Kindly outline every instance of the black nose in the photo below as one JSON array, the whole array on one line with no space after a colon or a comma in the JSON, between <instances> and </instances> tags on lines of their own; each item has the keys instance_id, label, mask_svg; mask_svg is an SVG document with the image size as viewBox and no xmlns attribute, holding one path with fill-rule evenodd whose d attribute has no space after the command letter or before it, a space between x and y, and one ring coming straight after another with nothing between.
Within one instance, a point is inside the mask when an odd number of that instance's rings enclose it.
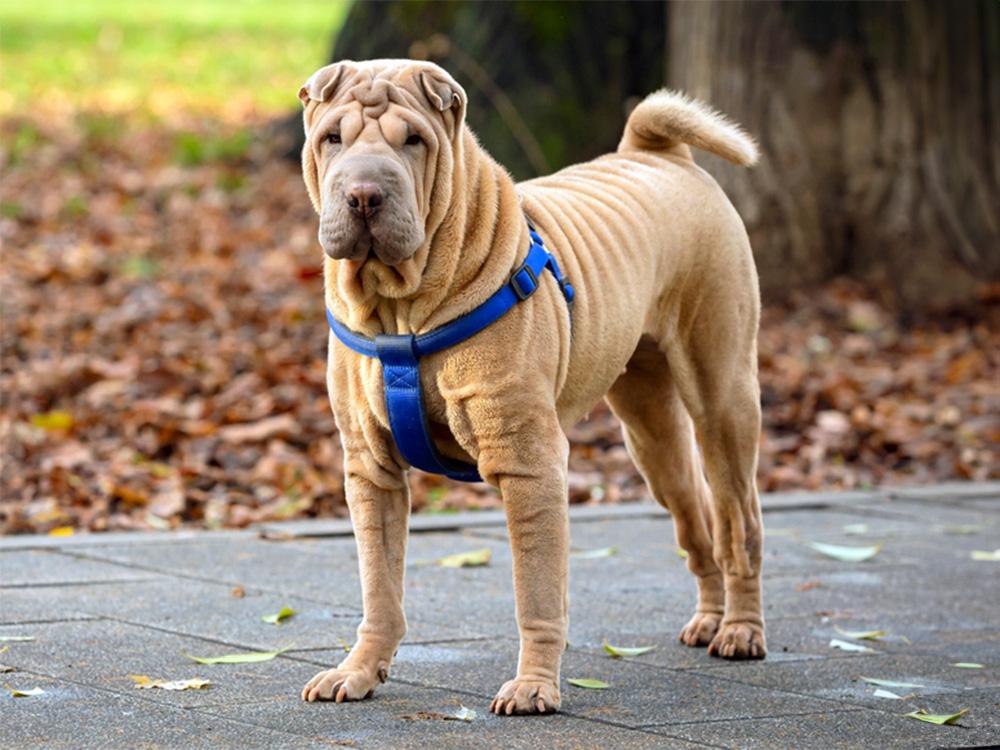
<instances>
[{"instance_id":1,"label":"black nose","mask_svg":"<svg viewBox=\"0 0 1000 750\"><path fill-rule=\"evenodd\" d=\"M375 214L383 202L383 195L378 186L373 183L364 182L352 185L346 192L347 203L351 211L357 215L369 218Z\"/></svg>"}]
</instances>

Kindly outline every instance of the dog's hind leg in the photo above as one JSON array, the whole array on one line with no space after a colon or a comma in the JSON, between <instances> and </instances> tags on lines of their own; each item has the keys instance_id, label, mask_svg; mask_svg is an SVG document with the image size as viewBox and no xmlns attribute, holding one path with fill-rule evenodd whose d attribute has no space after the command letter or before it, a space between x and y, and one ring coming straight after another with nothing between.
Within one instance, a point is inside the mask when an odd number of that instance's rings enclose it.
<instances>
[{"instance_id":1,"label":"dog's hind leg","mask_svg":"<svg viewBox=\"0 0 1000 750\"><path fill-rule=\"evenodd\" d=\"M712 281L701 288L701 304L689 307L661 340L678 391L693 421L713 500L713 534L714 558L722 570L725 589L725 611L721 626L708 648L710 654L734 659L763 658L766 654L761 596L761 574L763 530L755 478L761 425L756 342L759 308L755 292L746 282L754 277L748 246L742 263L730 261L710 274Z\"/></svg>"},{"instance_id":2,"label":"dog's hind leg","mask_svg":"<svg viewBox=\"0 0 1000 750\"><path fill-rule=\"evenodd\" d=\"M697 611L680 633L680 640L690 646L707 646L716 634L724 613L724 590L722 573L714 560L711 533L711 497L696 448L692 423L676 389L665 356L651 339L644 338L628 363L626 371L615 383L607 395L610 406L622 422L627 447L656 500L670 511L673 518L677 542L687 553L688 568L696 576L698 588Z\"/></svg>"}]
</instances>

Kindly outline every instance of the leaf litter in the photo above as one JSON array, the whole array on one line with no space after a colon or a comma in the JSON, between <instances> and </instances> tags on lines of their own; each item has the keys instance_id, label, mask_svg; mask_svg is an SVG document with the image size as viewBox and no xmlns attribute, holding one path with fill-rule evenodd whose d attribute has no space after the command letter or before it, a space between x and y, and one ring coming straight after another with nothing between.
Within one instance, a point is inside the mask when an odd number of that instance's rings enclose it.
<instances>
[{"instance_id":1,"label":"leaf litter","mask_svg":"<svg viewBox=\"0 0 1000 750\"><path fill-rule=\"evenodd\" d=\"M326 395L326 332L322 301L322 255L315 239L318 225L295 162L276 157L285 145L266 119L208 118L178 109L167 120L106 115L109 127L95 128L89 113L16 114L0 120L0 139L5 145L29 139L34 147L6 155L0 190L0 230L4 243L2 346L11 359L0 375L0 391L19 395L0 404L0 436L9 453L0 480L11 500L0 507L0 533L44 533L59 526L91 531L169 529L183 526L239 528L276 519L347 516L340 445ZM758 354L764 419L758 478L761 491L840 489L1000 477L996 385L1000 375L1000 307L997 299L985 297L976 315L944 314L902 325L889 304L891 291L841 279L792 293L762 310ZM569 502L618 504L647 497L647 489L624 448L618 422L603 402L570 431ZM485 485L452 486L425 475L412 479L413 509L456 509L501 508L499 495ZM191 144L231 143L240 148L203 148L205 158L190 159ZM73 305L52 305L51 299L72 299Z\"/></svg>"}]
</instances>

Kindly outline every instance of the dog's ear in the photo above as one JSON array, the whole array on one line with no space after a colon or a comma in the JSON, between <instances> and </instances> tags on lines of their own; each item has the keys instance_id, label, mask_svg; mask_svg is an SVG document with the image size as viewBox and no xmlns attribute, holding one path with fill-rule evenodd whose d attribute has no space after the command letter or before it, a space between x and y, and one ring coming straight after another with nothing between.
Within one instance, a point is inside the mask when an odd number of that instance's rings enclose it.
<instances>
[{"instance_id":1,"label":"dog's ear","mask_svg":"<svg viewBox=\"0 0 1000 750\"><path fill-rule=\"evenodd\" d=\"M300 89L298 96L303 105L307 104L310 100L324 102L335 94L338 84L343 76L345 67L343 63L335 63L319 69L311 76Z\"/></svg>"},{"instance_id":2,"label":"dog's ear","mask_svg":"<svg viewBox=\"0 0 1000 750\"><path fill-rule=\"evenodd\" d=\"M467 98L464 90L447 72L435 66L434 70L426 71L420 74L422 87L432 106L442 113L449 111L454 111L456 126L463 121Z\"/></svg>"}]
</instances>

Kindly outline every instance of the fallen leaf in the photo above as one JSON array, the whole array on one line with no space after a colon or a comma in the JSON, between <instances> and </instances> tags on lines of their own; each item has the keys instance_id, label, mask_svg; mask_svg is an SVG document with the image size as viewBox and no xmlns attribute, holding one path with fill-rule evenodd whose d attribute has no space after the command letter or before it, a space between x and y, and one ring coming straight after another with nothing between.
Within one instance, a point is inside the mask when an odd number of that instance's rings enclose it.
<instances>
[{"instance_id":1,"label":"fallen leaf","mask_svg":"<svg viewBox=\"0 0 1000 750\"><path fill-rule=\"evenodd\" d=\"M981 530L982 526L977 524L967 524L965 525L958 525L946 526L942 528L942 533L950 535L970 535L978 533Z\"/></svg>"},{"instance_id":2,"label":"fallen leaf","mask_svg":"<svg viewBox=\"0 0 1000 750\"><path fill-rule=\"evenodd\" d=\"M618 551L618 547L612 546L610 547L582 550L578 550L571 552L570 557L581 559L594 559L610 557L616 555Z\"/></svg>"},{"instance_id":3,"label":"fallen leaf","mask_svg":"<svg viewBox=\"0 0 1000 750\"><path fill-rule=\"evenodd\" d=\"M293 435L300 431L299 423L289 414L283 414L266 418L256 422L227 425L218 430L218 435L225 443L236 444L265 441L272 438Z\"/></svg>"},{"instance_id":4,"label":"fallen leaf","mask_svg":"<svg viewBox=\"0 0 1000 750\"><path fill-rule=\"evenodd\" d=\"M953 663L951 666L958 668L969 669L980 669L984 668L984 664L965 662L959 662L957 663Z\"/></svg>"},{"instance_id":5,"label":"fallen leaf","mask_svg":"<svg viewBox=\"0 0 1000 750\"><path fill-rule=\"evenodd\" d=\"M31 420L32 425L47 431L65 431L70 429L74 423L74 418L68 411L53 411L32 415Z\"/></svg>"},{"instance_id":6,"label":"fallen leaf","mask_svg":"<svg viewBox=\"0 0 1000 750\"><path fill-rule=\"evenodd\" d=\"M245 588L242 586L236 586L231 589L231 595L235 598L244 598L246 594Z\"/></svg>"},{"instance_id":7,"label":"fallen leaf","mask_svg":"<svg viewBox=\"0 0 1000 750\"><path fill-rule=\"evenodd\" d=\"M682 559L687 559L689 555L687 551L680 547L675 547L675 551L678 557Z\"/></svg>"},{"instance_id":8,"label":"fallen leaf","mask_svg":"<svg viewBox=\"0 0 1000 750\"><path fill-rule=\"evenodd\" d=\"M611 687L609 683L598 679L588 678L568 678L567 682L572 685L583 688L590 689L607 689Z\"/></svg>"},{"instance_id":9,"label":"fallen leaf","mask_svg":"<svg viewBox=\"0 0 1000 750\"><path fill-rule=\"evenodd\" d=\"M854 631L845 630L835 626L836 631L847 638L854 640L877 640L888 635L888 631L884 630Z\"/></svg>"},{"instance_id":10,"label":"fallen leaf","mask_svg":"<svg viewBox=\"0 0 1000 750\"><path fill-rule=\"evenodd\" d=\"M75 533L73 527L69 526L61 526L49 530L48 535L55 537L66 537L71 536Z\"/></svg>"},{"instance_id":11,"label":"fallen leaf","mask_svg":"<svg viewBox=\"0 0 1000 750\"><path fill-rule=\"evenodd\" d=\"M7 652L9 649L9 645L5 645L1 647L0 648L0 654Z\"/></svg>"},{"instance_id":12,"label":"fallen leaf","mask_svg":"<svg viewBox=\"0 0 1000 750\"><path fill-rule=\"evenodd\" d=\"M287 647L281 650L270 652L247 652L230 654L214 657L199 657L184 653L184 655L196 662L203 664L238 664L255 663L269 661L273 659L280 654L288 650L292 647Z\"/></svg>"},{"instance_id":13,"label":"fallen leaf","mask_svg":"<svg viewBox=\"0 0 1000 750\"><path fill-rule=\"evenodd\" d=\"M889 680L860 676L861 680L867 683L883 687L906 688L924 688L925 686L921 684Z\"/></svg>"},{"instance_id":14,"label":"fallen leaf","mask_svg":"<svg viewBox=\"0 0 1000 750\"><path fill-rule=\"evenodd\" d=\"M437 711L418 711L412 714L403 715L401 718L405 720L437 720L444 721L450 718L448 715Z\"/></svg>"},{"instance_id":15,"label":"fallen leaf","mask_svg":"<svg viewBox=\"0 0 1000 750\"><path fill-rule=\"evenodd\" d=\"M905 715L908 717L931 723L938 725L948 725L955 724L959 718L968 713L969 709L965 708L954 714L930 714L923 708Z\"/></svg>"},{"instance_id":16,"label":"fallen leaf","mask_svg":"<svg viewBox=\"0 0 1000 750\"><path fill-rule=\"evenodd\" d=\"M904 696L901 696L895 693L881 688L877 688L873 693L873 697L897 700L902 700Z\"/></svg>"},{"instance_id":17,"label":"fallen leaf","mask_svg":"<svg viewBox=\"0 0 1000 750\"><path fill-rule=\"evenodd\" d=\"M971 552L971 559L977 561L1000 561L1000 548L991 552L987 551L975 550Z\"/></svg>"},{"instance_id":18,"label":"fallen leaf","mask_svg":"<svg viewBox=\"0 0 1000 750\"><path fill-rule=\"evenodd\" d=\"M603 649L611 656L615 658L638 656L655 650L657 646L623 647L613 646L605 639L603 643Z\"/></svg>"},{"instance_id":19,"label":"fallen leaf","mask_svg":"<svg viewBox=\"0 0 1000 750\"><path fill-rule=\"evenodd\" d=\"M858 644L851 643L838 639L831 639L829 643L829 647L850 652L874 652L874 649Z\"/></svg>"},{"instance_id":20,"label":"fallen leaf","mask_svg":"<svg viewBox=\"0 0 1000 750\"><path fill-rule=\"evenodd\" d=\"M14 688L7 684L3 685L13 698L30 697L37 696L45 693L45 691L40 688L33 688L29 690L22 690Z\"/></svg>"},{"instance_id":21,"label":"fallen leaf","mask_svg":"<svg viewBox=\"0 0 1000 750\"><path fill-rule=\"evenodd\" d=\"M276 625L299 613L287 606L282 608L279 612L262 616L261 620L266 623Z\"/></svg>"},{"instance_id":22,"label":"fallen leaf","mask_svg":"<svg viewBox=\"0 0 1000 750\"><path fill-rule=\"evenodd\" d=\"M35 640L35 636L0 636L0 642L29 642Z\"/></svg>"},{"instance_id":23,"label":"fallen leaf","mask_svg":"<svg viewBox=\"0 0 1000 750\"><path fill-rule=\"evenodd\" d=\"M864 535L868 533L870 529L869 525L866 523L857 523L853 524L848 524L843 527L843 533L847 535Z\"/></svg>"},{"instance_id":24,"label":"fallen leaf","mask_svg":"<svg viewBox=\"0 0 1000 750\"><path fill-rule=\"evenodd\" d=\"M880 550L882 545L877 545L865 547L853 547L814 542L811 541L806 544L816 551L828 557L845 562L860 562L873 558Z\"/></svg>"},{"instance_id":25,"label":"fallen leaf","mask_svg":"<svg viewBox=\"0 0 1000 750\"><path fill-rule=\"evenodd\" d=\"M469 722L473 721L477 716L477 712L462 705L461 704L459 709L454 716L447 717L448 719Z\"/></svg>"},{"instance_id":26,"label":"fallen leaf","mask_svg":"<svg viewBox=\"0 0 1000 750\"><path fill-rule=\"evenodd\" d=\"M822 586L821 581L817 580L810 580L799 583L795 587L795 592L806 592Z\"/></svg>"},{"instance_id":27,"label":"fallen leaf","mask_svg":"<svg viewBox=\"0 0 1000 750\"><path fill-rule=\"evenodd\" d=\"M492 552L490 548L484 548L477 550L454 554L438 559L437 563L440 567L451 568L476 567L487 566L491 560Z\"/></svg>"},{"instance_id":28,"label":"fallen leaf","mask_svg":"<svg viewBox=\"0 0 1000 750\"><path fill-rule=\"evenodd\" d=\"M191 689L202 689L212 685L210 681L197 678L170 681L158 680L154 680L145 675L128 675L136 683L134 688L141 689L152 689L156 688L171 691L179 691Z\"/></svg>"}]
</instances>

